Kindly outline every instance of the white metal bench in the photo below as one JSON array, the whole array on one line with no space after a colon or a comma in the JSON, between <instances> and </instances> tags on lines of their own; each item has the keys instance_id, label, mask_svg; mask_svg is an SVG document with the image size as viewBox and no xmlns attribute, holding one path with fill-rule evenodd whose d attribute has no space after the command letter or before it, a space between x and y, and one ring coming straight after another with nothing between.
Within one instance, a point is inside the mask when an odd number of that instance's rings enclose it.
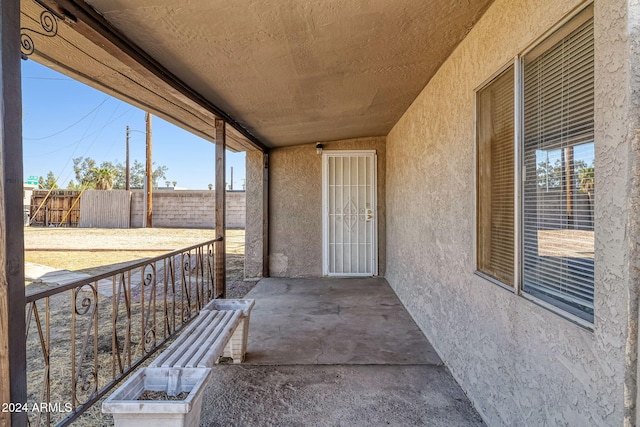
<instances>
[{"instance_id":1,"label":"white metal bench","mask_svg":"<svg viewBox=\"0 0 640 427\"><path fill-rule=\"evenodd\" d=\"M209 368L213 366L221 356L233 358L234 363L241 363L244 359L248 334L250 312L254 304L254 300L213 300L208 304L185 330L181 332L179 337L151 363L150 367L182 367L189 368L200 367Z\"/></svg>"},{"instance_id":2,"label":"white metal bench","mask_svg":"<svg viewBox=\"0 0 640 427\"><path fill-rule=\"evenodd\" d=\"M102 412L113 414L116 427L151 427L167 425L186 426L194 427L199 425L201 404L204 388L211 374L211 368L221 356L232 357L235 364L243 362L246 351L250 312L254 305L254 300L213 300L203 308L198 316L181 332L179 337L152 362L150 367L139 370L113 393L102 405ZM190 393L184 400L165 400L143 401L137 400L144 390L166 392L169 397L183 391Z\"/></svg>"},{"instance_id":3,"label":"white metal bench","mask_svg":"<svg viewBox=\"0 0 640 427\"><path fill-rule=\"evenodd\" d=\"M228 299L212 300L202 311L221 310L242 310L242 315L240 324L236 329L228 343L225 347L222 356L232 358L234 363L239 363L243 362L245 357L248 338L250 315L252 309L255 304L254 300Z\"/></svg>"}]
</instances>

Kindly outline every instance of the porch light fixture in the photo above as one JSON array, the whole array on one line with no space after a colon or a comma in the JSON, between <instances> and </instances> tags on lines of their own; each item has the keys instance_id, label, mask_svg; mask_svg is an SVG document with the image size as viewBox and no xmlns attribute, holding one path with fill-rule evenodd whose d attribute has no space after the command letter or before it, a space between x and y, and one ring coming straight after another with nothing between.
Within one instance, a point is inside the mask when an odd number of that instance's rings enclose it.
<instances>
[{"instance_id":1,"label":"porch light fixture","mask_svg":"<svg viewBox=\"0 0 640 427\"><path fill-rule=\"evenodd\" d=\"M323 145L318 143L317 145L316 143L316 153L319 155L321 155L323 150Z\"/></svg>"}]
</instances>

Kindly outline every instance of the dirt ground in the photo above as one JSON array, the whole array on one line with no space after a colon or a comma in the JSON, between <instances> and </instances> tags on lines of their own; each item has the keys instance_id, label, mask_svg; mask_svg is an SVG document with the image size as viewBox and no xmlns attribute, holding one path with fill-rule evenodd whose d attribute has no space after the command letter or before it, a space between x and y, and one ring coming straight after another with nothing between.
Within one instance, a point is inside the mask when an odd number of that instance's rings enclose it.
<instances>
[{"instance_id":1,"label":"dirt ground","mask_svg":"<svg viewBox=\"0 0 640 427\"><path fill-rule=\"evenodd\" d=\"M216 230L208 229L178 229L156 228L121 229L58 228L25 227L25 250L41 249L48 250L88 250L136 250L169 251L182 248L209 240L216 238ZM228 238L240 237L244 243L244 230L227 230Z\"/></svg>"},{"instance_id":2,"label":"dirt ground","mask_svg":"<svg viewBox=\"0 0 640 427\"><path fill-rule=\"evenodd\" d=\"M25 227L25 261L62 270L76 271L94 275L124 267L130 263L159 256L165 253L195 245L216 238L215 230L207 229L168 229L158 228L136 229L94 229ZM227 290L229 298L242 298L253 286L255 282L243 282L244 274L244 230L227 230Z\"/></svg>"}]
</instances>

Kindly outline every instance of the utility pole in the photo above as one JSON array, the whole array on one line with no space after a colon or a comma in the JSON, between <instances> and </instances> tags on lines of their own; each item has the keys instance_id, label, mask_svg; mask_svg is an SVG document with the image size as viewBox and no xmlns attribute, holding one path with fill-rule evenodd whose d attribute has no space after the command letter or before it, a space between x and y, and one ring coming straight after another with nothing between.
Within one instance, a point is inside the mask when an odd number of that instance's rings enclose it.
<instances>
[{"instance_id":1,"label":"utility pole","mask_svg":"<svg viewBox=\"0 0 640 427\"><path fill-rule=\"evenodd\" d=\"M231 167L230 170L230 186L229 190L233 191L233 167Z\"/></svg>"},{"instance_id":2,"label":"utility pole","mask_svg":"<svg viewBox=\"0 0 640 427\"><path fill-rule=\"evenodd\" d=\"M146 206L146 227L151 228L153 227L152 222L152 193L153 181L152 158L152 139L151 116L147 111L145 118L146 124L146 197L147 201Z\"/></svg>"},{"instance_id":3,"label":"utility pole","mask_svg":"<svg viewBox=\"0 0 640 427\"><path fill-rule=\"evenodd\" d=\"M565 148L564 165L565 177L566 203L567 223L570 228L574 228L575 220L574 222L573 202L574 180L574 151L572 146L570 146Z\"/></svg>"},{"instance_id":4,"label":"utility pole","mask_svg":"<svg viewBox=\"0 0 640 427\"><path fill-rule=\"evenodd\" d=\"M128 125L126 127L126 190L129 191L130 189L130 129Z\"/></svg>"}]
</instances>

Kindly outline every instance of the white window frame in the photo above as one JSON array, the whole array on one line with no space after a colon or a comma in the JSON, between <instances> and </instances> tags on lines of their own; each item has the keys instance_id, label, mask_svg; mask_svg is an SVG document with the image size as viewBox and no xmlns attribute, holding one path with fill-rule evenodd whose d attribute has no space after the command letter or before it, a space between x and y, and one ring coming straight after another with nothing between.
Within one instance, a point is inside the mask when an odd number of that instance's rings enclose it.
<instances>
[{"instance_id":1,"label":"white window frame","mask_svg":"<svg viewBox=\"0 0 640 427\"><path fill-rule=\"evenodd\" d=\"M524 204L523 196L524 188L524 165L523 160L524 134L524 59L526 55L535 49L551 35L566 25L574 18L594 4L591 0L580 5L553 27L540 36L525 49L504 65L474 90L474 166L477 162L478 150L477 138L478 124L478 118L477 103L478 93L489 85L507 69L513 65L514 79L514 145L514 159L515 163L514 192L514 286L510 286L484 273L477 268L478 234L477 221L474 221L474 261L477 265L474 274L518 296L560 316L581 327L590 331L594 329L594 322L590 322L546 301L540 299L522 290L524 269L523 260L524 255L523 228ZM479 212L479 204L477 192L474 192L475 204L475 216L477 219ZM474 189L478 186L478 175L474 172Z\"/></svg>"}]
</instances>

